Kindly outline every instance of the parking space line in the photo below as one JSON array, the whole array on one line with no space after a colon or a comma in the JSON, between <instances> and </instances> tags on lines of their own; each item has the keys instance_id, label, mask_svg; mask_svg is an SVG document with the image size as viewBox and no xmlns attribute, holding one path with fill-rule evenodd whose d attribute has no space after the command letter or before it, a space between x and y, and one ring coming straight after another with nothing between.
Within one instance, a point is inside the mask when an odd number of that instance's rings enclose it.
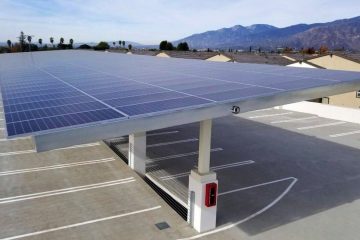
<instances>
[{"instance_id":1,"label":"parking space line","mask_svg":"<svg viewBox=\"0 0 360 240\"><path fill-rule=\"evenodd\" d=\"M0 142L9 141L13 141L26 139L30 139L30 137L18 137L16 138L10 138L12 139L2 138L1 137Z\"/></svg>"},{"instance_id":2,"label":"parking space line","mask_svg":"<svg viewBox=\"0 0 360 240\"><path fill-rule=\"evenodd\" d=\"M314 116L310 117L296 118L294 119L282 120L270 122L272 124L284 123L293 122L305 120L307 120L319 118L320 117Z\"/></svg>"},{"instance_id":3,"label":"parking space line","mask_svg":"<svg viewBox=\"0 0 360 240\"><path fill-rule=\"evenodd\" d=\"M67 188L53 190L29 194L15 196L11 197L1 198L0 200L0 204L3 204L17 202L27 200L42 198L52 196L59 195L76 192L94 189L107 187L121 184L130 183L136 181L133 177L122 179L117 180L99 183L85 185Z\"/></svg>"},{"instance_id":4,"label":"parking space line","mask_svg":"<svg viewBox=\"0 0 360 240\"><path fill-rule=\"evenodd\" d=\"M192 152L180 154L171 155L163 157L155 158L146 160L149 162L156 162L165 160L178 158L183 157L197 155L200 153L197 151L193 151L195 152ZM221 148L214 148L209 151L213 152L222 151L225 149Z\"/></svg>"},{"instance_id":5,"label":"parking space line","mask_svg":"<svg viewBox=\"0 0 360 240\"><path fill-rule=\"evenodd\" d=\"M347 136L356 134L360 134L360 130L356 130L358 131L354 131L342 133L330 135L328 136L332 138Z\"/></svg>"},{"instance_id":6,"label":"parking space line","mask_svg":"<svg viewBox=\"0 0 360 240\"><path fill-rule=\"evenodd\" d=\"M113 161L115 161L115 158L105 158L103 159L102 159L86 161L79 162L66 164L62 164L47 166L35 168L31 168L15 170L0 172L0 176L5 176L18 174L43 171L58 169L74 167L80 166L87 165L102 163Z\"/></svg>"},{"instance_id":7,"label":"parking space line","mask_svg":"<svg viewBox=\"0 0 360 240\"><path fill-rule=\"evenodd\" d=\"M250 119L264 118L268 117L281 116L293 114L295 112L287 112L285 113L270 114L268 115L260 115L248 117Z\"/></svg>"},{"instance_id":8,"label":"parking space line","mask_svg":"<svg viewBox=\"0 0 360 240\"><path fill-rule=\"evenodd\" d=\"M214 171L215 171L228 168L240 166L247 165L255 163L253 160L246 160L248 161L244 161L233 163L216 166L209 168ZM182 172L184 173L180 173L172 175L164 176L160 177L161 180L165 181L178 178L189 176L190 172Z\"/></svg>"},{"instance_id":9,"label":"parking space line","mask_svg":"<svg viewBox=\"0 0 360 240\"><path fill-rule=\"evenodd\" d=\"M84 144L76 145L68 147L61 148L55 149L54 150L54 151L61 150L73 149L80 148L91 147L95 146L99 146L101 144L98 142L94 143L92 143Z\"/></svg>"},{"instance_id":10,"label":"parking space line","mask_svg":"<svg viewBox=\"0 0 360 240\"><path fill-rule=\"evenodd\" d=\"M23 238L28 237L35 236L47 233L73 228L90 224L100 222L116 219L132 215L138 214L155 210L156 210L162 207L160 206L156 206L154 207L148 208L117 215L92 220L63 226L34 232L15 236L3 238L1 239L0 240L11 240Z\"/></svg>"},{"instance_id":11,"label":"parking space line","mask_svg":"<svg viewBox=\"0 0 360 240\"><path fill-rule=\"evenodd\" d=\"M336 122L324 124L315 125L303 127L296 128L299 130L305 130L319 128L331 126L342 125L347 123L345 122L343 122L339 121L341 122Z\"/></svg>"},{"instance_id":12,"label":"parking space line","mask_svg":"<svg viewBox=\"0 0 360 240\"><path fill-rule=\"evenodd\" d=\"M16 155L32 153L36 153L36 151L35 149L31 149L29 150L23 150L10 152L6 152L0 153L0 157L3 156L7 156ZM100 145L100 143L89 143L91 144L86 144L76 145L69 147L54 149L53 151L65 150L70 149L83 148L87 147L91 147Z\"/></svg>"},{"instance_id":13,"label":"parking space line","mask_svg":"<svg viewBox=\"0 0 360 240\"><path fill-rule=\"evenodd\" d=\"M175 134L180 132L178 131L169 131L165 132L161 132L151 133L147 134L147 136L158 136L162 135Z\"/></svg>"},{"instance_id":14,"label":"parking space line","mask_svg":"<svg viewBox=\"0 0 360 240\"><path fill-rule=\"evenodd\" d=\"M251 186L241 188L220 193L218 194L219 196L228 194L241 191L250 189L254 188L268 185L284 181L292 180L296 178L293 177L287 177L289 178L285 178L277 180L272 181L259 184L258 184Z\"/></svg>"},{"instance_id":15,"label":"parking space line","mask_svg":"<svg viewBox=\"0 0 360 240\"><path fill-rule=\"evenodd\" d=\"M272 183L288 180L292 180L292 181L288 187L286 188L284 192L283 192L269 204L260 210L243 219L223 227L217 228L215 229L201 234L195 235L191 237L179 239L177 240L189 240L196 239L221 232L237 226L254 218L260 215L270 209L287 195L299 179L292 177L288 178L286 178L275 181L272 181Z\"/></svg>"},{"instance_id":16,"label":"parking space line","mask_svg":"<svg viewBox=\"0 0 360 240\"><path fill-rule=\"evenodd\" d=\"M152 147L164 146L176 144L180 143L193 142L198 141L198 139L196 138L189 138L191 139L187 139L175 141L166 142L154 144L148 145L147 148Z\"/></svg>"},{"instance_id":17,"label":"parking space line","mask_svg":"<svg viewBox=\"0 0 360 240\"><path fill-rule=\"evenodd\" d=\"M8 152L0 153L0 156L4 156L17 155L30 153L34 153L37 151L33 149L30 150L24 150L18 151Z\"/></svg>"}]
</instances>

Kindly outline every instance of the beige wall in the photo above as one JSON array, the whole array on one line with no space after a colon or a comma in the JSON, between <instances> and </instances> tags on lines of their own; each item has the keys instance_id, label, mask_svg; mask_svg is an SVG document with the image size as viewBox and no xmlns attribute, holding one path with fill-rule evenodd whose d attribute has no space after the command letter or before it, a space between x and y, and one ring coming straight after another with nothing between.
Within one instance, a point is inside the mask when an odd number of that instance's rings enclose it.
<instances>
[{"instance_id":1,"label":"beige wall","mask_svg":"<svg viewBox=\"0 0 360 240\"><path fill-rule=\"evenodd\" d=\"M221 54L219 55L213 56L213 57L206 59L206 61L210 61L223 62L227 62L231 61L231 59Z\"/></svg>"},{"instance_id":2,"label":"beige wall","mask_svg":"<svg viewBox=\"0 0 360 240\"><path fill-rule=\"evenodd\" d=\"M323 67L327 69L337 70L358 71L360 72L360 64L356 62L334 55L332 57L330 56L325 56L310 60L308 61L319 66ZM334 105L348 107L356 108L360 108L360 98L356 98L356 92L350 92L352 93L348 93L332 96L329 97L329 104Z\"/></svg>"}]
</instances>

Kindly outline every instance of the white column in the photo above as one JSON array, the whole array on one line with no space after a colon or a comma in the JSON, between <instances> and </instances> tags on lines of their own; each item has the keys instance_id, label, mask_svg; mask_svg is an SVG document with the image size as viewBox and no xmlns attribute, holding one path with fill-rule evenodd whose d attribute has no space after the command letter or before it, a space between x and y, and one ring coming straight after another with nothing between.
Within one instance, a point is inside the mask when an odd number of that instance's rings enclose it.
<instances>
[{"instance_id":1,"label":"white column","mask_svg":"<svg viewBox=\"0 0 360 240\"><path fill-rule=\"evenodd\" d=\"M215 206L209 206L211 207L205 205L206 192L206 188L207 184L215 183L217 186L218 182L216 177L216 173L210 171L210 160L211 138L211 120L205 120L200 123L199 151L198 169L193 169L189 177L189 198L188 202L189 206L188 215L188 221L194 229L201 233L216 228L217 203ZM217 197L217 191L216 194Z\"/></svg>"},{"instance_id":2,"label":"white column","mask_svg":"<svg viewBox=\"0 0 360 240\"><path fill-rule=\"evenodd\" d=\"M141 175L145 175L146 171L146 132L141 132L143 133L136 133L129 135L129 154L128 158L129 162L129 166L135 171Z\"/></svg>"},{"instance_id":3,"label":"white column","mask_svg":"<svg viewBox=\"0 0 360 240\"><path fill-rule=\"evenodd\" d=\"M210 158L211 140L211 136L212 120L205 120L201 122L200 123L199 144L199 149L198 168L198 172L201 174L205 174L209 172L210 164Z\"/></svg>"}]
</instances>

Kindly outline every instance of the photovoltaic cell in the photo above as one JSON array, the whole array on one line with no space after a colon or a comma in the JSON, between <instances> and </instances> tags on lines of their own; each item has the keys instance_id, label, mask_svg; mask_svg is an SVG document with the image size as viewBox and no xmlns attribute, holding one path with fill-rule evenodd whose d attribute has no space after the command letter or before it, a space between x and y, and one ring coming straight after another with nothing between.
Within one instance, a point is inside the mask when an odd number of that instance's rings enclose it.
<instances>
[{"instance_id":1,"label":"photovoltaic cell","mask_svg":"<svg viewBox=\"0 0 360 240\"><path fill-rule=\"evenodd\" d=\"M360 73L339 71L333 71L314 69L304 69L276 66L252 64L218 63L195 60L173 59L166 59L143 56L101 53L88 51L52 51L27 54L12 54L0 55L0 72L1 94L8 136L36 134L52 131L61 130L67 127L73 127L99 123L104 124L109 121L126 121L136 117L145 117L149 115L171 113L182 110L201 108L221 104L227 102L233 102L270 97L286 92L294 93L308 89L323 87L332 87L342 84L360 82ZM18 62L26 63L19 66Z\"/></svg>"}]
</instances>

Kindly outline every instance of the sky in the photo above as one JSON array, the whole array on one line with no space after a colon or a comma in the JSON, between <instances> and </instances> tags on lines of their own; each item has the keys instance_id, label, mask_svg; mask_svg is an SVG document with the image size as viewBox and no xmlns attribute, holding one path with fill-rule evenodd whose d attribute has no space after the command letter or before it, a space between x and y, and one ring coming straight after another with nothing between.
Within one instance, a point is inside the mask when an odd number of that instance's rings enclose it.
<instances>
[{"instance_id":1,"label":"sky","mask_svg":"<svg viewBox=\"0 0 360 240\"><path fill-rule=\"evenodd\" d=\"M71 38L76 42L116 41L120 40L133 41L145 44L157 44L162 40L177 40L192 34L237 25L247 26L260 23L269 24L280 27L301 23L329 22L337 19L350 18L360 15L360 0L295 0L273 0L269 1L259 0L134 0L128 1L114 0L0 0L0 42L4 42L9 39L15 41L21 30L35 38L42 38L44 42L49 42L49 37L54 37L56 43L63 36L66 42Z\"/></svg>"}]
</instances>

